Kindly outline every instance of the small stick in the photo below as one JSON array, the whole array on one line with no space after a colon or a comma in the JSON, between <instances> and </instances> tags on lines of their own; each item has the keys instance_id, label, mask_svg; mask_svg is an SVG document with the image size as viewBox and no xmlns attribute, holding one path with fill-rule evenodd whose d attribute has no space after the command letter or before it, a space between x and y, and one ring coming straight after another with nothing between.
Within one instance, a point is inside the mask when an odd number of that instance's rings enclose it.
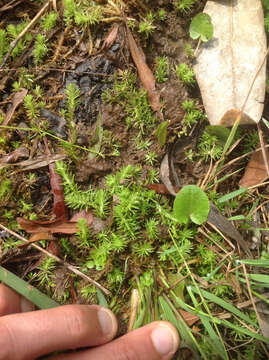
<instances>
[{"instance_id":1,"label":"small stick","mask_svg":"<svg viewBox=\"0 0 269 360\"><path fill-rule=\"evenodd\" d=\"M52 0L52 2L53 8L56 13L59 13L57 9L57 0Z\"/></svg>"},{"instance_id":2,"label":"small stick","mask_svg":"<svg viewBox=\"0 0 269 360\"><path fill-rule=\"evenodd\" d=\"M111 74L102 73L91 71L85 71L81 72L74 70L66 69L62 68L46 67L37 67L30 70L34 72L47 71L54 71L71 73L78 74L87 74L96 76L111 77ZM11 72L11 71L15 72L19 69L17 68L2 68L1 70L0 68L0 73L6 71Z\"/></svg>"},{"instance_id":3,"label":"small stick","mask_svg":"<svg viewBox=\"0 0 269 360\"><path fill-rule=\"evenodd\" d=\"M64 41L65 37L65 35L69 32L70 28L68 27L66 27L63 33L62 32L56 49L55 54L52 60L53 64L54 63L57 61L60 54L60 51Z\"/></svg>"},{"instance_id":4,"label":"small stick","mask_svg":"<svg viewBox=\"0 0 269 360\"><path fill-rule=\"evenodd\" d=\"M80 271L74 266L67 263L55 255L51 253L39 246L35 244L29 244L33 247L37 249L41 252L57 261L59 263L66 267L66 268L80 277L85 280L86 280L94 285L104 292L107 295L111 294L111 292L105 288L93 279L90 277L84 274ZM0 224L0 228L1 228L17 238L25 242L29 243L29 241L25 238L13 231L5 227L4 225Z\"/></svg>"},{"instance_id":5,"label":"small stick","mask_svg":"<svg viewBox=\"0 0 269 360\"><path fill-rule=\"evenodd\" d=\"M25 0L18 0L16 3L16 0L12 0L7 4L6 4L0 8L0 13L3 12L7 11L14 8L14 7L18 5Z\"/></svg>"},{"instance_id":6,"label":"small stick","mask_svg":"<svg viewBox=\"0 0 269 360\"><path fill-rule=\"evenodd\" d=\"M265 148L264 137L263 139L262 130L259 122L257 125L258 133L260 141L264 163L268 177L269 177L269 173L268 158Z\"/></svg>"},{"instance_id":7,"label":"small stick","mask_svg":"<svg viewBox=\"0 0 269 360\"><path fill-rule=\"evenodd\" d=\"M230 161L222 167L216 175L218 176L227 168L228 168L233 164L238 161L248 156L260 151L261 150L262 150L261 146L260 148L257 148L257 149L244 154ZM265 145L264 148L268 148L269 146L269 145Z\"/></svg>"},{"instance_id":8,"label":"small stick","mask_svg":"<svg viewBox=\"0 0 269 360\"><path fill-rule=\"evenodd\" d=\"M248 291L253 308L256 314L257 318L260 324L260 316L255 303L251 290L249 280L248 278L245 264L241 264L244 266L242 266L246 282Z\"/></svg>"},{"instance_id":9,"label":"small stick","mask_svg":"<svg viewBox=\"0 0 269 360\"><path fill-rule=\"evenodd\" d=\"M88 52L88 56L91 56L92 55L93 47L93 42L90 28L88 28L89 45Z\"/></svg>"},{"instance_id":10,"label":"small stick","mask_svg":"<svg viewBox=\"0 0 269 360\"><path fill-rule=\"evenodd\" d=\"M83 39L85 32L85 30L83 30L82 34L78 40L77 40L75 45L64 55L63 54L62 60L63 60L70 56L73 52L81 43Z\"/></svg>"},{"instance_id":11,"label":"small stick","mask_svg":"<svg viewBox=\"0 0 269 360\"><path fill-rule=\"evenodd\" d=\"M214 241L200 226L198 229L199 234L200 233L209 239L209 240ZM220 245L218 243L214 242L215 245L226 254L230 256L231 252L229 252L224 248ZM233 246L235 245L231 244L232 250L233 248L232 252L233 252L235 247ZM205 230L210 231L203 225L202 225ZM222 237L222 232L221 235Z\"/></svg>"},{"instance_id":12,"label":"small stick","mask_svg":"<svg viewBox=\"0 0 269 360\"><path fill-rule=\"evenodd\" d=\"M208 181L207 181L210 177L211 172L213 167L213 160L212 156L214 148L214 145L212 149L211 148L210 157L210 165L208 170L206 174L204 179L201 184L200 187L202 190L206 190L205 189L208 183Z\"/></svg>"},{"instance_id":13,"label":"small stick","mask_svg":"<svg viewBox=\"0 0 269 360\"><path fill-rule=\"evenodd\" d=\"M31 21L21 32L16 39L11 42L9 51L8 52L4 58L0 66L0 70L4 66L12 52L16 46L20 39L22 39L24 36L38 20L43 14L46 11L50 4L51 0L48 0L45 4L35 16Z\"/></svg>"},{"instance_id":14,"label":"small stick","mask_svg":"<svg viewBox=\"0 0 269 360\"><path fill-rule=\"evenodd\" d=\"M195 59L195 57L196 57L200 47L201 43L201 35L198 42L198 43L193 55Z\"/></svg>"},{"instance_id":15,"label":"small stick","mask_svg":"<svg viewBox=\"0 0 269 360\"><path fill-rule=\"evenodd\" d=\"M244 110L247 102L250 95L255 82L265 62L269 53L269 47L268 47L263 59L253 79L248 92L242 107L241 110L242 114Z\"/></svg>"}]
</instances>

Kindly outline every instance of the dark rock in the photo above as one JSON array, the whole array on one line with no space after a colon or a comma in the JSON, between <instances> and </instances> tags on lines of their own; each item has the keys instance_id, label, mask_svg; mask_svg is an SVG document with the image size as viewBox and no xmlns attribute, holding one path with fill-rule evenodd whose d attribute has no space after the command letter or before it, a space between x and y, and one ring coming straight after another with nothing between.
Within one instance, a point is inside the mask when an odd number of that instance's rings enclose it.
<instances>
[{"instance_id":1,"label":"dark rock","mask_svg":"<svg viewBox=\"0 0 269 360\"><path fill-rule=\"evenodd\" d=\"M56 133L56 135L62 138L66 139L67 135L66 132L66 120L61 117L55 114L48 110L43 108L43 109L40 110L40 113L42 117L46 118L48 121L52 130Z\"/></svg>"}]
</instances>

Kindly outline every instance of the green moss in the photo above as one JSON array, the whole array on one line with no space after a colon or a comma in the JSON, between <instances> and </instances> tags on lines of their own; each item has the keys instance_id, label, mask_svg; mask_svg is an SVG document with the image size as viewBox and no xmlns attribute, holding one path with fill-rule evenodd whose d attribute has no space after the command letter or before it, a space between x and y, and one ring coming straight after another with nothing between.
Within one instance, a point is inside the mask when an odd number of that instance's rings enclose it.
<instances>
[{"instance_id":1,"label":"green moss","mask_svg":"<svg viewBox=\"0 0 269 360\"><path fill-rule=\"evenodd\" d=\"M187 64L183 63L179 65L178 65L177 69L176 69L179 80L183 81L183 83L189 86L193 85L195 83L194 72Z\"/></svg>"},{"instance_id":2,"label":"green moss","mask_svg":"<svg viewBox=\"0 0 269 360\"><path fill-rule=\"evenodd\" d=\"M177 10L181 13L186 13L190 12L193 8L196 2L196 0L179 0L175 2L175 6Z\"/></svg>"},{"instance_id":3,"label":"green moss","mask_svg":"<svg viewBox=\"0 0 269 360\"><path fill-rule=\"evenodd\" d=\"M44 31L48 31L52 29L56 26L57 18L58 16L56 12L52 11L48 13L42 18L42 20L41 25Z\"/></svg>"},{"instance_id":4,"label":"green moss","mask_svg":"<svg viewBox=\"0 0 269 360\"><path fill-rule=\"evenodd\" d=\"M44 58L47 54L49 50L47 46L47 40L45 36L46 35L38 34L37 34L34 46L33 54L34 58L34 61L36 65L41 63Z\"/></svg>"},{"instance_id":5,"label":"green moss","mask_svg":"<svg viewBox=\"0 0 269 360\"><path fill-rule=\"evenodd\" d=\"M153 25L154 18L152 13L148 13L145 19L139 22L138 32L145 36L146 39L152 34L156 27L156 26Z\"/></svg>"},{"instance_id":6,"label":"green moss","mask_svg":"<svg viewBox=\"0 0 269 360\"><path fill-rule=\"evenodd\" d=\"M158 57L156 62L156 66L155 75L157 82L162 83L168 80L168 61L167 57L163 56L164 57Z\"/></svg>"},{"instance_id":7,"label":"green moss","mask_svg":"<svg viewBox=\"0 0 269 360\"><path fill-rule=\"evenodd\" d=\"M5 179L1 181L0 186L0 199L2 199L6 197L9 193L11 190L12 183L9 179Z\"/></svg>"}]
</instances>

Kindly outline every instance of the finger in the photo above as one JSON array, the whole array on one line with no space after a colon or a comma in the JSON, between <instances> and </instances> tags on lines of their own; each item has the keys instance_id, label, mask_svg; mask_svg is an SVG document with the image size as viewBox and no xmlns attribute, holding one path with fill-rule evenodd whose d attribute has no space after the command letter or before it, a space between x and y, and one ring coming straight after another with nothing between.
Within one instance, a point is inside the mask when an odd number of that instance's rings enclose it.
<instances>
[{"instance_id":1,"label":"finger","mask_svg":"<svg viewBox=\"0 0 269 360\"><path fill-rule=\"evenodd\" d=\"M105 359L116 360L168 360L172 358L179 346L179 337L176 329L168 322L159 321L147 325L111 342L99 347L92 349L51 357L50 360L101 360Z\"/></svg>"},{"instance_id":2,"label":"finger","mask_svg":"<svg viewBox=\"0 0 269 360\"><path fill-rule=\"evenodd\" d=\"M89 306L85 305L68 305L46 310L42 310L26 313L5 316L0 318L0 340L1 358L6 359L31 359L58 350L72 349L81 347L101 345L111 340L115 335L117 331L117 322L115 317L111 311L96 305Z\"/></svg>"},{"instance_id":3,"label":"finger","mask_svg":"<svg viewBox=\"0 0 269 360\"><path fill-rule=\"evenodd\" d=\"M0 316L2 316L16 313L30 311L34 310L34 305L29 301L23 297L18 294L13 290L7 286L0 284Z\"/></svg>"}]
</instances>

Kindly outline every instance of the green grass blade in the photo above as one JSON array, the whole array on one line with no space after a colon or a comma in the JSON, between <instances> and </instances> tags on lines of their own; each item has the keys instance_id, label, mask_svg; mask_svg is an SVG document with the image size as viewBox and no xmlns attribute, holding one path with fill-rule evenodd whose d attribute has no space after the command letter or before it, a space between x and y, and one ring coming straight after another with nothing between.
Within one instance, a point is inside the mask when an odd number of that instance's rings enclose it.
<instances>
[{"instance_id":1,"label":"green grass blade","mask_svg":"<svg viewBox=\"0 0 269 360\"><path fill-rule=\"evenodd\" d=\"M145 307L141 307L140 310L140 312L136 320L135 321L132 329L134 330L142 326L143 326L144 322L145 315L146 311L146 308Z\"/></svg>"},{"instance_id":2,"label":"green grass blade","mask_svg":"<svg viewBox=\"0 0 269 360\"><path fill-rule=\"evenodd\" d=\"M240 115L236 120L236 121L233 126L231 130L230 134L224 146L223 153L222 152L222 157L223 159L226 153L229 149L231 145L232 144L238 128L241 117Z\"/></svg>"},{"instance_id":3,"label":"green grass blade","mask_svg":"<svg viewBox=\"0 0 269 360\"><path fill-rule=\"evenodd\" d=\"M53 308L59 306L58 303L39 291L39 290L35 288L11 272L0 266L0 281L7 285L15 291L23 296L36 305L39 309L46 309Z\"/></svg>"},{"instance_id":4,"label":"green grass blade","mask_svg":"<svg viewBox=\"0 0 269 360\"><path fill-rule=\"evenodd\" d=\"M248 274L248 276L251 280L264 283L267 284L269 284L269 275L259 274Z\"/></svg>"},{"instance_id":5,"label":"green grass blade","mask_svg":"<svg viewBox=\"0 0 269 360\"><path fill-rule=\"evenodd\" d=\"M174 300L177 306L181 307L183 310L187 311L192 314L197 316L201 318L200 319L204 318L209 319L213 321L217 324L220 324L220 322L218 318L214 317L211 318L209 315L201 310L197 309L195 309L189 305L185 304L181 299L172 294L174 296Z\"/></svg>"},{"instance_id":6,"label":"green grass blade","mask_svg":"<svg viewBox=\"0 0 269 360\"><path fill-rule=\"evenodd\" d=\"M241 171L242 171L243 168L241 168L233 172L222 177L218 180L214 182L214 183L207 187L208 190L220 183L224 181L230 177Z\"/></svg>"},{"instance_id":7,"label":"green grass blade","mask_svg":"<svg viewBox=\"0 0 269 360\"><path fill-rule=\"evenodd\" d=\"M205 317L201 317L202 324L203 324L209 336L209 340L207 337L207 341L211 343L211 348L215 351L214 355L216 355L220 358L224 359L225 360L229 360L229 358L226 350L221 337L220 335L218 336L211 324L210 319ZM199 308L200 306L193 293L191 287L188 286L187 289L195 307L195 308ZM214 324L215 328L216 327L218 325ZM219 333L218 329L217 330Z\"/></svg>"},{"instance_id":8,"label":"green grass blade","mask_svg":"<svg viewBox=\"0 0 269 360\"><path fill-rule=\"evenodd\" d=\"M244 327L239 327L226 320L221 320L222 325L223 325L229 328L236 330L236 332L240 332L249 336L252 338L254 338L267 344L269 344L269 338L267 338L257 333L251 331Z\"/></svg>"},{"instance_id":9,"label":"green grass blade","mask_svg":"<svg viewBox=\"0 0 269 360\"><path fill-rule=\"evenodd\" d=\"M109 308L108 304L105 297L103 293L100 289L96 287L96 291L98 300L98 304L103 307L108 308Z\"/></svg>"},{"instance_id":10,"label":"green grass blade","mask_svg":"<svg viewBox=\"0 0 269 360\"><path fill-rule=\"evenodd\" d=\"M247 188L241 188L237 190L225 195L218 199L218 203L222 203L232 199L241 194L246 192L249 189Z\"/></svg>"},{"instance_id":11,"label":"green grass blade","mask_svg":"<svg viewBox=\"0 0 269 360\"><path fill-rule=\"evenodd\" d=\"M238 260L239 263L253 266L269 268L269 260L265 259L256 259L254 260L250 259L241 259L243 260Z\"/></svg>"},{"instance_id":12,"label":"green grass blade","mask_svg":"<svg viewBox=\"0 0 269 360\"><path fill-rule=\"evenodd\" d=\"M178 316L176 317L173 311L170 306L161 295L160 297L158 298L161 311L162 315L162 320L165 320L170 322L176 327L179 332L181 340L181 347L185 346L191 349L193 354L193 359L200 359L196 349L198 348L204 360L208 359L207 358L198 345L196 340L193 335L190 329L186 324L179 314L177 314Z\"/></svg>"},{"instance_id":13,"label":"green grass blade","mask_svg":"<svg viewBox=\"0 0 269 360\"><path fill-rule=\"evenodd\" d=\"M235 215L237 216L233 216L227 219L230 221L235 221L244 220L247 218L243 215Z\"/></svg>"},{"instance_id":14,"label":"green grass blade","mask_svg":"<svg viewBox=\"0 0 269 360\"><path fill-rule=\"evenodd\" d=\"M267 283L256 281L257 282L253 281L249 281L249 283L250 285L255 287L256 288L269 288L269 283ZM246 284L246 279L242 277L238 277L238 278L242 283Z\"/></svg>"},{"instance_id":15,"label":"green grass blade","mask_svg":"<svg viewBox=\"0 0 269 360\"><path fill-rule=\"evenodd\" d=\"M269 301L268 298L264 297L262 294L258 293L255 291L251 289L252 294L259 298L260 299L265 302L269 305Z\"/></svg>"},{"instance_id":16,"label":"green grass blade","mask_svg":"<svg viewBox=\"0 0 269 360\"><path fill-rule=\"evenodd\" d=\"M229 303L218 297L202 289L200 289L201 294L207 299L217 304L222 307L226 310L232 313L244 321L254 326L256 325L254 321L251 319L245 314L235 307ZM195 287L191 286L193 292L198 293Z\"/></svg>"}]
</instances>

